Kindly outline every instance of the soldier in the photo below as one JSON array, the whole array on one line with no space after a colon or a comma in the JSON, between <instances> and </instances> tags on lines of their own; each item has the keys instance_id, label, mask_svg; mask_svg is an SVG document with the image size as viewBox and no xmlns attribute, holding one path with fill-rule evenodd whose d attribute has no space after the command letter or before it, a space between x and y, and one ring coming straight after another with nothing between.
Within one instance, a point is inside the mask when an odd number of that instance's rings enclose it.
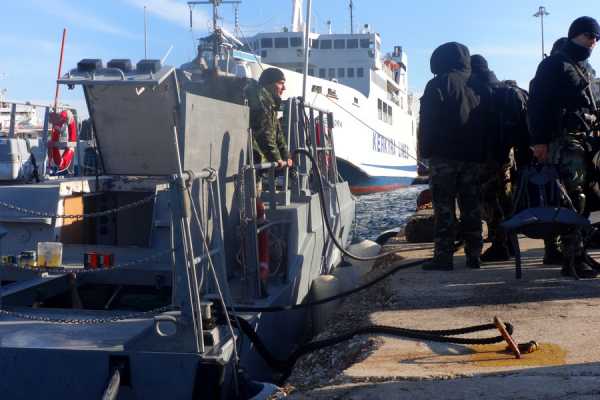
<instances>
[{"instance_id":1,"label":"soldier","mask_svg":"<svg viewBox=\"0 0 600 400\"><path fill-rule=\"evenodd\" d=\"M292 165L283 131L277 115L281 105L281 97L285 89L285 77L281 70L274 68L267 68L262 72L257 85L254 81L246 87L245 92L250 109L250 126L253 132L254 163L276 162L279 168Z\"/></svg>"},{"instance_id":2,"label":"soldier","mask_svg":"<svg viewBox=\"0 0 600 400\"><path fill-rule=\"evenodd\" d=\"M538 67L535 77L531 83L531 90L528 111L529 125L534 154L538 161L556 164L562 182L577 211L583 214L585 207L585 197L584 192L586 180L585 155L585 136L595 118L593 114L594 104L590 88L590 78L586 62L600 38L600 26L596 20L590 17L579 17L570 25L568 39L560 51L544 59ZM561 236L561 244L564 257L562 275L571 275L571 270L567 264L574 260L574 269L578 276L584 278L592 278L598 274L583 263L584 257L583 243L580 230L574 229L572 233Z\"/></svg>"},{"instance_id":3,"label":"soldier","mask_svg":"<svg viewBox=\"0 0 600 400\"><path fill-rule=\"evenodd\" d=\"M467 46L454 42L442 44L433 52L430 62L431 70L435 77L428 82L421 100L419 130L419 145L420 155L429 160L430 170L430 185L432 194L434 212L434 256L432 260L423 264L424 270L453 270L455 211L457 199L460 212L460 229L465 241L465 252L468 267L479 268L482 243L479 198L480 193L478 171L483 158L483 143L481 135L481 117L479 113L480 99L467 84L470 76L470 55Z\"/></svg>"}]
</instances>

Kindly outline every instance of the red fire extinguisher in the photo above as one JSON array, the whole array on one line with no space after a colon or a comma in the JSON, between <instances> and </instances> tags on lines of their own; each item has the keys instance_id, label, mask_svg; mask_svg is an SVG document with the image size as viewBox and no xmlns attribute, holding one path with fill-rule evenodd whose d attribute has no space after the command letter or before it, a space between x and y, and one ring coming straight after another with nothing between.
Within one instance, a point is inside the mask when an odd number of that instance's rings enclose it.
<instances>
[{"instance_id":1,"label":"red fire extinguisher","mask_svg":"<svg viewBox=\"0 0 600 400\"><path fill-rule=\"evenodd\" d=\"M264 228L258 235L258 250L259 272L259 277L261 282L263 294L266 294L267 285L269 276L269 263L270 259L269 254L269 243L268 230ZM264 203L258 198L256 202L257 222L259 227L266 222L265 215L265 210Z\"/></svg>"}]
</instances>

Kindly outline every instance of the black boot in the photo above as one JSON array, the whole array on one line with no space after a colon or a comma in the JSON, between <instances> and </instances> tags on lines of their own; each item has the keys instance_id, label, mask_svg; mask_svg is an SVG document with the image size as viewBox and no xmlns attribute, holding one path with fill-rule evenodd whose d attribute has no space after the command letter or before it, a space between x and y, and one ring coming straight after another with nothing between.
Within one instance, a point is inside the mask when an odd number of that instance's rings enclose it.
<instances>
[{"instance_id":1,"label":"black boot","mask_svg":"<svg viewBox=\"0 0 600 400\"><path fill-rule=\"evenodd\" d=\"M559 265L563 264L564 260L563 253L559 250L557 245L553 243L549 244L545 243L544 255L543 260L543 264L548 265Z\"/></svg>"},{"instance_id":2,"label":"black boot","mask_svg":"<svg viewBox=\"0 0 600 400\"><path fill-rule=\"evenodd\" d=\"M598 277L598 273L593 269L584 263L582 257L578 257L573 260L573 264L572 268L569 264L571 260L567 259L563 262L561 273L564 276L568 276L576 278L586 279L590 279Z\"/></svg>"},{"instance_id":3,"label":"black boot","mask_svg":"<svg viewBox=\"0 0 600 400\"><path fill-rule=\"evenodd\" d=\"M509 251L507 245L497 244L493 243L481 256L481 261L484 262L507 261L510 259Z\"/></svg>"},{"instance_id":4,"label":"black boot","mask_svg":"<svg viewBox=\"0 0 600 400\"><path fill-rule=\"evenodd\" d=\"M466 265L468 268L475 269L479 269L481 266L481 261L479 257L467 257L466 260Z\"/></svg>"},{"instance_id":5,"label":"black boot","mask_svg":"<svg viewBox=\"0 0 600 400\"><path fill-rule=\"evenodd\" d=\"M437 260L435 259L430 259L432 260L425 261L422 265L422 269L428 271L433 271L437 270L442 271L449 271L453 270L453 264L452 260L448 261Z\"/></svg>"}]
</instances>

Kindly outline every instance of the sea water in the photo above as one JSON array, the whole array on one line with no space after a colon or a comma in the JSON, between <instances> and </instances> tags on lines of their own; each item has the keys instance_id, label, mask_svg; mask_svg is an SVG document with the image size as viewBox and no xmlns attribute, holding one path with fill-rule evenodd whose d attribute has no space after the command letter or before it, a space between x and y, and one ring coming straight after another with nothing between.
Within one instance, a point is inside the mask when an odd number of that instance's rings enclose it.
<instances>
[{"instance_id":1,"label":"sea water","mask_svg":"<svg viewBox=\"0 0 600 400\"><path fill-rule=\"evenodd\" d=\"M383 232L387 230L399 227L403 228L409 217L416 211L416 199L419 193L428 187L427 185L415 185L409 187L393 191L368 194L356 196L356 214L353 241L359 241L365 239L374 240Z\"/></svg>"}]
</instances>

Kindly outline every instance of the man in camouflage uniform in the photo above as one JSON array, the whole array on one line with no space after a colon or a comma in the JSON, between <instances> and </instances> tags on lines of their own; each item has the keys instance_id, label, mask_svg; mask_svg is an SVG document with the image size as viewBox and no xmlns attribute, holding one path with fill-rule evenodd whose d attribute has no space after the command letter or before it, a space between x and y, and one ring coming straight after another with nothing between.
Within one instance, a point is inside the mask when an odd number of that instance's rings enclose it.
<instances>
[{"instance_id":1,"label":"man in camouflage uniform","mask_svg":"<svg viewBox=\"0 0 600 400\"><path fill-rule=\"evenodd\" d=\"M585 208L586 164L585 136L596 119L593 114L595 106L590 88L590 80L587 61L600 38L600 26L596 20L590 17L580 17L571 24L568 35L568 40L559 52L544 59L538 67L535 77L532 81L529 105L529 123L534 155L540 162L549 162L556 165L562 182L576 210L582 214ZM564 256L562 275L571 275L573 270L581 278L591 278L597 275L592 269L585 265L583 244L580 230L574 228L572 232L561 237L561 243ZM568 267L572 259L575 263L573 269Z\"/></svg>"},{"instance_id":2,"label":"man in camouflage uniform","mask_svg":"<svg viewBox=\"0 0 600 400\"><path fill-rule=\"evenodd\" d=\"M429 159L430 171L430 185L432 193L434 213L434 256L432 260L423 264L425 270L453 270L454 237L456 222L455 210L457 201L460 212L460 231L465 242L466 265L471 268L479 268L482 243L481 220L479 200L480 193L479 178L479 170L484 155L480 109L480 99L467 84L470 76L470 54L466 46L455 42L440 45L433 53L430 60L431 70L435 77L428 82L420 102L419 153L423 158Z\"/></svg>"},{"instance_id":3,"label":"man in camouflage uniform","mask_svg":"<svg viewBox=\"0 0 600 400\"><path fill-rule=\"evenodd\" d=\"M245 93L250 109L250 124L253 134L253 150L255 163L276 162L280 168L286 165L291 165L285 136L277 115L281 105L281 96L285 88L285 76L278 68L268 68L262 72L258 84L254 80L246 87Z\"/></svg>"}]
</instances>

